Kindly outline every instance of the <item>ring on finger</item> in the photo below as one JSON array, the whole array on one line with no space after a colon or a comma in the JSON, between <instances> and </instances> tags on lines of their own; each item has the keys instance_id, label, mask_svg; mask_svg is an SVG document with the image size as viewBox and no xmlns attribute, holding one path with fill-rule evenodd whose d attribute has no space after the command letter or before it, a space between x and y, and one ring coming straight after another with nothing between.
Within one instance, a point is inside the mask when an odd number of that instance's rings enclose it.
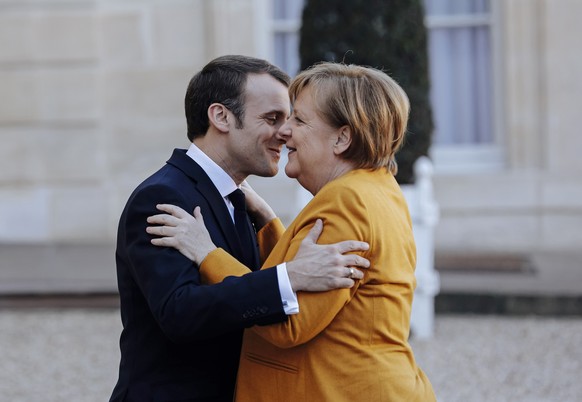
<instances>
[{"instance_id":1,"label":"ring on finger","mask_svg":"<svg viewBox=\"0 0 582 402\"><path fill-rule=\"evenodd\" d=\"M354 278L354 274L355 274L354 268L349 268L349 278Z\"/></svg>"}]
</instances>

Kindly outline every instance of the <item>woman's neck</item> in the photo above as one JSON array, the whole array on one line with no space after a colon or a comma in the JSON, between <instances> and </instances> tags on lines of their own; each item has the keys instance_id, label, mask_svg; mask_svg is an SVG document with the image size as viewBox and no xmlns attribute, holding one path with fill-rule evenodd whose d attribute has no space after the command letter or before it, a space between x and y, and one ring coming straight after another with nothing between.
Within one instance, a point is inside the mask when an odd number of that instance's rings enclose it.
<instances>
[{"instance_id":1,"label":"woman's neck","mask_svg":"<svg viewBox=\"0 0 582 402\"><path fill-rule=\"evenodd\" d=\"M354 170L355 166L351 162L344 160L340 160L324 175L322 175L321 179L316 182L312 189L304 186L312 195L316 195L325 185L334 180Z\"/></svg>"}]
</instances>

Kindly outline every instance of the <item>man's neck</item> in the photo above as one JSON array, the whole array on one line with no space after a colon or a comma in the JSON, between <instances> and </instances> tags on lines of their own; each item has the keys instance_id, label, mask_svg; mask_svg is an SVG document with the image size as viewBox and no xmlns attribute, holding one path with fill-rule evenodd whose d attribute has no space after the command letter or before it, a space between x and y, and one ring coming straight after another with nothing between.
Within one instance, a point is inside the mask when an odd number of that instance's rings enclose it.
<instances>
[{"instance_id":1,"label":"man's neck","mask_svg":"<svg viewBox=\"0 0 582 402\"><path fill-rule=\"evenodd\" d=\"M209 137L208 134L205 136L196 138L193 142L197 147L228 174L238 186L247 178L239 173L238 172L236 161L232 161L228 154L226 145Z\"/></svg>"}]
</instances>

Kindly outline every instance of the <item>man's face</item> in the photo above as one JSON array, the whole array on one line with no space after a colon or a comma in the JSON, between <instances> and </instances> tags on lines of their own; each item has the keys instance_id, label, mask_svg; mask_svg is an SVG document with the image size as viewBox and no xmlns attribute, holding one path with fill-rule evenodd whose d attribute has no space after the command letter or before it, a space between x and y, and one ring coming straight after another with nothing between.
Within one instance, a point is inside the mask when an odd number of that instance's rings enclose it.
<instances>
[{"instance_id":1,"label":"man's face","mask_svg":"<svg viewBox=\"0 0 582 402\"><path fill-rule=\"evenodd\" d=\"M232 171L236 171L243 179L250 174L269 177L276 175L282 147L285 141L278 133L279 129L289 116L290 106L287 87L268 74L250 74L247 79L244 99L245 105L242 129L231 126L229 144L230 154L235 157L231 160L238 166L232 166Z\"/></svg>"}]
</instances>

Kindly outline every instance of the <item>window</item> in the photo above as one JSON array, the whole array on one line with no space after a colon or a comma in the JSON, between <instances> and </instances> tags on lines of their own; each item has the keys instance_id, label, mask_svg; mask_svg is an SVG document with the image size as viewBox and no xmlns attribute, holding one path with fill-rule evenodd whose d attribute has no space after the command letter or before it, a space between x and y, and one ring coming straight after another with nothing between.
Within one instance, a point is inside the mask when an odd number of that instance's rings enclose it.
<instances>
[{"instance_id":1,"label":"window","mask_svg":"<svg viewBox=\"0 0 582 402\"><path fill-rule=\"evenodd\" d=\"M494 108L495 84L495 11L497 0L424 0L426 16L425 23L428 30L428 46L431 82L431 102L435 124L434 139L431 154L437 172L467 172L500 168L503 160L500 144L501 127L498 108ZM299 31L304 0L270 0L271 28L270 60L293 76L298 72L300 66L299 51Z\"/></svg>"},{"instance_id":2,"label":"window","mask_svg":"<svg viewBox=\"0 0 582 402\"><path fill-rule=\"evenodd\" d=\"M494 14L492 8L496 1L484 0L425 0L426 25L428 30L428 45L431 85L431 102L435 127L433 145L431 152L437 171L481 170L502 166L502 157L498 143L499 128L495 121L496 114L493 105L495 88L494 81Z\"/></svg>"},{"instance_id":3,"label":"window","mask_svg":"<svg viewBox=\"0 0 582 402\"><path fill-rule=\"evenodd\" d=\"M272 59L275 64L292 76L296 75L299 71L300 67L299 48L299 33L301 22L304 0L272 0L272 28L273 42L272 47L273 51L272 55Z\"/></svg>"},{"instance_id":4,"label":"window","mask_svg":"<svg viewBox=\"0 0 582 402\"><path fill-rule=\"evenodd\" d=\"M444 145L492 143L491 112L490 104L491 98L491 66L489 29L490 19L487 1L476 1L426 0L426 22L429 38L428 44L431 81L431 100L435 122L435 143Z\"/></svg>"}]
</instances>

